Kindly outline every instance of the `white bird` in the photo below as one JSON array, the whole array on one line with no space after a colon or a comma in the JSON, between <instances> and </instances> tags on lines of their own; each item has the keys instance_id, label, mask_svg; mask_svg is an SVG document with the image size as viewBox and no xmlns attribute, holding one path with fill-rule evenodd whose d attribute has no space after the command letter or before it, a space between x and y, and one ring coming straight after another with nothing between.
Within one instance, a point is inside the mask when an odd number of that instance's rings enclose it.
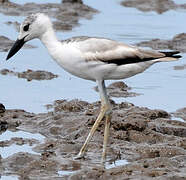
<instances>
[{"instance_id":1,"label":"white bird","mask_svg":"<svg viewBox=\"0 0 186 180\"><path fill-rule=\"evenodd\" d=\"M106 91L104 80L113 79L124 79L135 75L142 72L155 63L165 61L174 61L182 56L178 55L179 51L165 52L161 52L149 50L144 50L134 46L126 45L126 44L109 39L96 37L85 37L85 36L68 39L61 42L57 39L51 22L47 15L40 13L29 15L20 26L20 32L17 40L10 50L7 59L11 58L24 44L26 42L36 38L40 39L43 44L47 49L52 58L63 68L70 73L81 78L89 80L96 81L99 90L101 101L101 110L88 136L77 157L78 158L83 157L87 146L104 115L106 117L102 157L102 162L104 163L106 159L106 150L109 133L109 129L112 111Z\"/></svg>"}]
</instances>

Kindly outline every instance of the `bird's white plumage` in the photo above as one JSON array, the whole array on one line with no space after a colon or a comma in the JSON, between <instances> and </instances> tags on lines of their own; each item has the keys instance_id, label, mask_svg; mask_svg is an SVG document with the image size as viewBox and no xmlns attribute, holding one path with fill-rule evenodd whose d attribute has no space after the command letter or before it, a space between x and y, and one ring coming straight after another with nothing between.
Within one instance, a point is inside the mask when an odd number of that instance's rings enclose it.
<instances>
[{"instance_id":1,"label":"bird's white plumage","mask_svg":"<svg viewBox=\"0 0 186 180\"><path fill-rule=\"evenodd\" d=\"M151 65L157 61L151 61L136 63L126 64L118 66L117 64L111 63L105 63L111 59L119 59L126 58L127 56L131 57L139 55L148 56L146 54L141 52L139 54L139 49L135 47L131 46L127 46L121 43L114 41L102 38L88 38L84 40L75 41L69 42L59 42L56 37L51 27L49 27L48 31L40 37L41 40L48 50L50 54L57 63L67 71L72 74L81 78L92 80L120 79L126 78L134 75L138 73L142 72ZM164 56L163 54L159 53L154 53L154 51L151 51L151 55L159 57Z\"/></svg>"}]
</instances>

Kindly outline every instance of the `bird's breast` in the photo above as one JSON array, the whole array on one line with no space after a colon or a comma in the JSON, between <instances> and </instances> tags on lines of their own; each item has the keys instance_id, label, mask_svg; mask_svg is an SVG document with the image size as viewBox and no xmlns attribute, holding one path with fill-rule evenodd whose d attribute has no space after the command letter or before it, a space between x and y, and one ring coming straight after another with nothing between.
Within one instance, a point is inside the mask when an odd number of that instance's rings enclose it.
<instances>
[{"instance_id":1,"label":"bird's breast","mask_svg":"<svg viewBox=\"0 0 186 180\"><path fill-rule=\"evenodd\" d=\"M95 80L90 75L89 71L91 67L90 67L89 63L85 60L82 53L76 48L75 47L66 45L59 49L55 49L51 55L56 62L65 70L70 73L81 78L92 80Z\"/></svg>"}]
</instances>

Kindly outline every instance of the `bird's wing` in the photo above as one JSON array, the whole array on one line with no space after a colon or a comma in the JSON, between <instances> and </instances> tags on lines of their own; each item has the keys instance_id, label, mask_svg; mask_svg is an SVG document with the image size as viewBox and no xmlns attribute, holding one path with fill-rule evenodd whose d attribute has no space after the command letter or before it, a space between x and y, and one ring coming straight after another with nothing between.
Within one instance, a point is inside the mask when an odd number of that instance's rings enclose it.
<instances>
[{"instance_id":1,"label":"bird's wing","mask_svg":"<svg viewBox=\"0 0 186 180\"><path fill-rule=\"evenodd\" d=\"M144 50L134 46L131 46L115 41L109 39L89 37L78 37L70 39L65 41L71 42L75 42L75 45L76 43L78 49L82 52L83 56L86 60L87 61L101 61L107 63L114 63L118 65L134 63L139 62L147 61L159 58L162 58L166 56L164 53L161 53L156 51L148 50Z\"/></svg>"}]
</instances>

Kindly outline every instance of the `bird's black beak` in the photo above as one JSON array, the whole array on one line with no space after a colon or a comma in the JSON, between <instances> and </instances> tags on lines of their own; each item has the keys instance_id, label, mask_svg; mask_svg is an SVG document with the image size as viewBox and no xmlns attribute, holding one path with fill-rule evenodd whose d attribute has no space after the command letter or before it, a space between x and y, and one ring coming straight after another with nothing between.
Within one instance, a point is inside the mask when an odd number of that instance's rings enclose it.
<instances>
[{"instance_id":1,"label":"bird's black beak","mask_svg":"<svg viewBox=\"0 0 186 180\"><path fill-rule=\"evenodd\" d=\"M17 39L10 50L7 56L6 60L7 60L17 53L22 47L25 43L27 41L24 40L26 36L25 37L21 39Z\"/></svg>"}]
</instances>

